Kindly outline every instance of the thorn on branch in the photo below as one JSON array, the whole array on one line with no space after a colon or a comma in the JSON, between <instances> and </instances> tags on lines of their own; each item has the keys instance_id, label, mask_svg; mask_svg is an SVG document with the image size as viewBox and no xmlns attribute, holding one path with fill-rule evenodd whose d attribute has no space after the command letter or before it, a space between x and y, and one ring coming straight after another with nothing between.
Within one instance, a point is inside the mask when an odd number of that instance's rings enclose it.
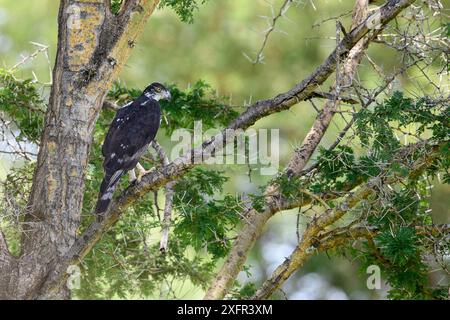
<instances>
[{"instance_id":1,"label":"thorn on branch","mask_svg":"<svg viewBox=\"0 0 450 320\"><path fill-rule=\"evenodd\" d=\"M338 19L336 22L339 28L343 34L344 35L344 39L347 38L348 35L344 27L340 21Z\"/></svg>"}]
</instances>

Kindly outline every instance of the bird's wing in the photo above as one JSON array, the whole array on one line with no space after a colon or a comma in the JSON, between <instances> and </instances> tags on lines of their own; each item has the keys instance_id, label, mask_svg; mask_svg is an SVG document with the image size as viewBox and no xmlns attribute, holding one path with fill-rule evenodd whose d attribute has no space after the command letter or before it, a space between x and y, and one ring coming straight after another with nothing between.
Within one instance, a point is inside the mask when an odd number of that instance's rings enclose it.
<instances>
[{"instance_id":1,"label":"bird's wing","mask_svg":"<svg viewBox=\"0 0 450 320\"><path fill-rule=\"evenodd\" d=\"M121 124L127 113L130 113L134 104L134 100L125 105L121 108L117 110L116 114L110 126L102 146L102 153L104 157L105 157L110 154L111 154L111 148L113 141L112 137L114 136L117 130L120 130Z\"/></svg>"},{"instance_id":2,"label":"bird's wing","mask_svg":"<svg viewBox=\"0 0 450 320\"><path fill-rule=\"evenodd\" d=\"M128 107L123 110L119 110L110 127L102 149L105 158L104 165L105 170L111 172L115 171L119 169L128 170L133 169L140 157L145 151L149 143L155 138L160 122L160 110L159 105L156 101L152 100L137 99Z\"/></svg>"}]
</instances>

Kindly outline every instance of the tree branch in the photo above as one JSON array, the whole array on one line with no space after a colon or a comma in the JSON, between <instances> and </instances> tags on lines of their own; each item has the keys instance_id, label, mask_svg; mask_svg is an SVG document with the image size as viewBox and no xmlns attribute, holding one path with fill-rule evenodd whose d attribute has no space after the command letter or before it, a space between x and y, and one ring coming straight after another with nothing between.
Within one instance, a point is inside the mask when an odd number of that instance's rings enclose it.
<instances>
[{"instance_id":1,"label":"tree branch","mask_svg":"<svg viewBox=\"0 0 450 320\"><path fill-rule=\"evenodd\" d=\"M358 238L365 238L372 241L375 236L380 232L376 227L370 226L355 226L357 227L341 228L337 228L340 230L333 230L323 234L320 237L319 243L316 249L319 252L321 252L336 248L349 241L354 240L358 240ZM440 224L438 225L414 226L414 227L418 235L426 235L433 236L446 235L450 233L450 224Z\"/></svg>"},{"instance_id":2,"label":"tree branch","mask_svg":"<svg viewBox=\"0 0 450 320\"><path fill-rule=\"evenodd\" d=\"M106 11L110 14L112 14L111 9L111 0L104 0L104 2L103 0Z\"/></svg>"},{"instance_id":3,"label":"tree branch","mask_svg":"<svg viewBox=\"0 0 450 320\"><path fill-rule=\"evenodd\" d=\"M300 258L301 261L297 261L298 263L297 270L307 258L316 253L327 251L338 247L350 241L354 241L365 238L372 242L374 237L380 232L376 227L368 226L357 226L355 227L341 228L327 232L315 238L314 244L308 252L304 252L301 256L299 251L295 257L296 259ZM442 224L444 225L415 226L416 232L419 234L425 235L448 234L450 231L450 224ZM251 299L263 299L267 298L277 290L274 287L270 286L268 280L263 285ZM289 269L289 264L293 263L292 259L297 248L290 257L286 259L280 267L284 273ZM378 257L383 260L384 263L388 262L382 256Z\"/></svg>"},{"instance_id":4,"label":"tree branch","mask_svg":"<svg viewBox=\"0 0 450 320\"><path fill-rule=\"evenodd\" d=\"M314 92L311 94L311 98L319 98L331 100L336 101L341 101L348 104L358 104L359 102L353 98L349 97L337 96L330 93L322 92Z\"/></svg>"},{"instance_id":5,"label":"tree branch","mask_svg":"<svg viewBox=\"0 0 450 320\"><path fill-rule=\"evenodd\" d=\"M314 90L318 88L335 70L338 59L342 61L347 57L351 48L371 30L366 22L367 20L353 28L328 57L310 76L298 84L290 90L271 99L258 101L252 106L247 109L229 128L236 129L240 128L245 129L252 125L258 120L269 115L289 108L299 102L308 99ZM402 10L410 5L415 0L391 0L372 15L379 15L380 27L381 31L383 26L398 15Z\"/></svg>"}]
</instances>

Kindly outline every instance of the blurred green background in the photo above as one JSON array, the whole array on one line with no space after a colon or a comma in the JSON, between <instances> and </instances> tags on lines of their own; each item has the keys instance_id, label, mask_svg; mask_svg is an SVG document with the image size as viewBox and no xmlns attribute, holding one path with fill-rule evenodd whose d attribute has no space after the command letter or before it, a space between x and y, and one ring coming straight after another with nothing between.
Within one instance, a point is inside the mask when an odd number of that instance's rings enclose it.
<instances>
[{"instance_id":1,"label":"blurred green background","mask_svg":"<svg viewBox=\"0 0 450 320\"><path fill-rule=\"evenodd\" d=\"M283 2L279 0L269 2L262 0L210 0L196 12L193 24L182 23L171 9L157 10L148 23L120 77L120 81L130 87L143 88L152 81L175 83L183 89L199 79L205 80L222 95L229 96L233 105L243 106L249 102L271 97L290 88L304 78L322 62L334 47L335 20L322 23L316 27L312 26L326 18L351 12L353 1L332 1L326 0L306 1L290 8L285 19L280 20L265 49L263 63L254 65L245 56L254 58L263 40L262 32L267 26L267 16L271 17L273 10L277 11ZM53 64L56 50L58 0L25 1L9 0L0 0L0 63L7 69L38 48L29 42L35 42L49 46L50 64L42 53L24 65L16 75L21 78L32 78L34 73L41 83L50 82L49 69ZM320 255L311 259L283 288L289 299L364 299L383 298L386 290L370 291L366 289L364 274L358 273L356 262ZM296 244L296 211L276 216L270 223L265 234L258 242L253 251L249 262L252 279L258 281L267 277L276 266L287 256ZM287 162L295 146L302 140L315 116L315 112L309 103L301 103L291 109L259 121L255 127L280 128L280 160L281 166ZM435 223L450 223L450 189L437 183L432 192ZM245 165L231 172L232 178L227 186L229 192L254 192L258 183L269 178L258 176L258 171L253 172L254 179L250 183ZM374 43L368 51L369 55L387 74L399 65L400 57L393 51ZM359 70L358 79L370 88L381 82L365 59ZM343 122L337 117L322 143L326 146L331 144ZM414 91L415 86L402 76L395 85L406 91ZM0 177L3 177L12 164L8 158L2 157L0 161ZM199 289L186 290L184 298L199 298L203 295ZM350 18L349 14L341 18L344 26L349 27ZM424 78L421 84L426 89L429 84ZM246 281L247 275L243 272L239 279ZM323 86L324 91L329 87L329 82ZM415 77L414 71L408 76Z\"/></svg>"}]
</instances>

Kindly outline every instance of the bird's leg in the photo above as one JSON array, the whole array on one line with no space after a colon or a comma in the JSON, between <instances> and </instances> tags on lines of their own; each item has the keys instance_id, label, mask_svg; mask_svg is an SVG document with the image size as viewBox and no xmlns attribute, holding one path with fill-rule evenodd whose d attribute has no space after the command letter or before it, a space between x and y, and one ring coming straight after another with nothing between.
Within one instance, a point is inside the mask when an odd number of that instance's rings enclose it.
<instances>
[{"instance_id":1,"label":"bird's leg","mask_svg":"<svg viewBox=\"0 0 450 320\"><path fill-rule=\"evenodd\" d=\"M138 170L137 178L137 182L140 182L142 178L142 176L153 171L154 169L154 167L153 167L149 170L145 170L145 168L139 163L137 163L136 167Z\"/></svg>"},{"instance_id":2,"label":"bird's leg","mask_svg":"<svg viewBox=\"0 0 450 320\"><path fill-rule=\"evenodd\" d=\"M132 170L129 170L129 183L131 183L135 181L136 179L136 174L134 169L130 169Z\"/></svg>"}]
</instances>

